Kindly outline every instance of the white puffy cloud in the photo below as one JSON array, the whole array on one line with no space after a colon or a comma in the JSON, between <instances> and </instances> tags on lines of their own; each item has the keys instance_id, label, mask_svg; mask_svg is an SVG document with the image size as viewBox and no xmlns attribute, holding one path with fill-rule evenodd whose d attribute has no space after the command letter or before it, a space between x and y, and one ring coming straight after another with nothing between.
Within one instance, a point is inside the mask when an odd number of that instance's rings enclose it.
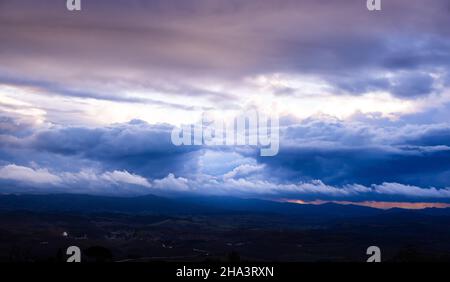
<instances>
[{"instance_id":1,"label":"white puffy cloud","mask_svg":"<svg viewBox=\"0 0 450 282\"><path fill-rule=\"evenodd\" d=\"M54 185L61 184L62 180L59 176L52 173L47 170L49 169L35 169L27 167L19 166L14 164L10 164L0 168L0 179L8 180L12 180L20 182L25 182L33 184L47 184Z\"/></svg>"},{"instance_id":2,"label":"white puffy cloud","mask_svg":"<svg viewBox=\"0 0 450 282\"><path fill-rule=\"evenodd\" d=\"M435 198L446 198L450 199L450 188L441 189L437 189L433 187L426 189L414 186L400 184L398 183L384 183L380 185L374 185L373 187L375 192L380 194L389 195L397 195L418 197Z\"/></svg>"},{"instance_id":3,"label":"white puffy cloud","mask_svg":"<svg viewBox=\"0 0 450 282\"><path fill-rule=\"evenodd\" d=\"M349 200L368 199L375 197L382 200L393 199L407 199L450 200L450 188L437 189L433 187L425 188L397 183L390 183L374 184L369 186L354 184L340 186L328 185L319 180L304 182L282 182L265 179L263 175L257 174L264 169L263 165L252 166L247 164L241 165L226 174L217 176L205 174L198 174L191 177L178 177L172 172L165 177L150 180L142 176L125 171L106 171L100 172L93 170L84 170L77 172L53 172L45 168L19 166L14 164L10 164L0 167L0 180L19 184L39 191L56 192L99 194L133 194L138 195L154 193L160 195L180 195L186 193L197 195L221 195L279 199L295 199L299 198Z\"/></svg>"},{"instance_id":4,"label":"white puffy cloud","mask_svg":"<svg viewBox=\"0 0 450 282\"><path fill-rule=\"evenodd\" d=\"M169 174L168 176L162 179L158 179L154 181L154 187L158 189L162 189L168 191L177 191L175 192L182 191L188 191L192 188L189 186L189 182L188 179L180 177L176 178L174 174Z\"/></svg>"},{"instance_id":5,"label":"white puffy cloud","mask_svg":"<svg viewBox=\"0 0 450 282\"><path fill-rule=\"evenodd\" d=\"M436 189L438 188L424 188L396 183L384 183L380 185L375 185L366 186L358 184L339 186L328 185L319 180L314 180L309 182L291 183L279 183L267 180L226 177L218 177L206 175L201 175L193 179L181 178L171 174L165 178L154 181L153 188L167 193L178 192L189 192L204 195L227 195L253 197L285 198L308 197L319 199L324 197L330 199L353 199L370 198L375 196L387 198L392 196L410 199L424 198L429 199L450 199L450 188Z\"/></svg>"},{"instance_id":6,"label":"white puffy cloud","mask_svg":"<svg viewBox=\"0 0 450 282\"><path fill-rule=\"evenodd\" d=\"M265 165L255 165L247 164L243 164L236 167L231 171L227 173L226 172L223 176L224 179L231 179L233 178L246 176L253 173L262 171L264 169Z\"/></svg>"},{"instance_id":7,"label":"white puffy cloud","mask_svg":"<svg viewBox=\"0 0 450 282\"><path fill-rule=\"evenodd\" d=\"M138 175L132 174L126 171L116 171L118 170L111 172L106 172L101 175L101 178L107 181L112 182L130 184L146 187L151 187L151 185L146 178L143 177Z\"/></svg>"},{"instance_id":8,"label":"white puffy cloud","mask_svg":"<svg viewBox=\"0 0 450 282\"><path fill-rule=\"evenodd\" d=\"M36 168L21 166L13 164L9 164L0 168L0 179L16 182L23 185L36 186L45 188L49 185L63 188L67 188L64 192L83 192L85 187L102 187L126 185L132 185L150 188L151 186L147 179L141 176L124 171L107 171L100 173L93 170L82 170L78 172L51 172L46 168ZM86 192L95 192L98 190L89 190Z\"/></svg>"}]
</instances>

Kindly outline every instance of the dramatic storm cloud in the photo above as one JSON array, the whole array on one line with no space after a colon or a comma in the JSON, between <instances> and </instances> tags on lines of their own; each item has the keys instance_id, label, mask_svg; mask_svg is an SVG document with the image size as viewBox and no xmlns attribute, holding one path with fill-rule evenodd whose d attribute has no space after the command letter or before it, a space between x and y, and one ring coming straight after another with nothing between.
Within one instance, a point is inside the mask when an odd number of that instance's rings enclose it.
<instances>
[{"instance_id":1,"label":"dramatic storm cloud","mask_svg":"<svg viewBox=\"0 0 450 282\"><path fill-rule=\"evenodd\" d=\"M0 192L124 194L199 195L226 195L290 200L450 202L450 3L446 0L434 0L424 5L422 0L401 0L383 1L383 11L368 12L365 0L334 1L330 0L228 0L82 1L83 9L79 12L67 12L64 1L0 0ZM275 157L261 157L257 148L250 146L174 146L170 140L173 127L198 121L204 111L220 111L229 118L249 108L280 115L280 151Z\"/></svg>"}]
</instances>

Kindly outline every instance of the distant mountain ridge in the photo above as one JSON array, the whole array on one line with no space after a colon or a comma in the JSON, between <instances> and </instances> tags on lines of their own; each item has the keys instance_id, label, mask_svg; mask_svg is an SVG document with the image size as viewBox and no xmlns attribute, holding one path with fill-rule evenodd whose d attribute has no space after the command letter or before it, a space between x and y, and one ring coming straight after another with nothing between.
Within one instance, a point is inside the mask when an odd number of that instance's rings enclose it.
<instances>
[{"instance_id":1,"label":"distant mountain ridge","mask_svg":"<svg viewBox=\"0 0 450 282\"><path fill-rule=\"evenodd\" d=\"M87 213L110 212L156 214L207 214L240 213L275 214L305 217L316 217L337 218L373 216L385 214L419 214L439 216L445 216L450 215L450 209L439 209L429 208L422 210L408 210L394 209L385 211L373 208L353 205L341 205L332 203L320 205L305 205L254 199L245 199L229 197L201 197L167 198L151 195L135 197L116 197L70 194L61 194L39 195L23 194L21 195L0 195L0 211L28 210L35 212L74 212Z\"/></svg>"}]
</instances>

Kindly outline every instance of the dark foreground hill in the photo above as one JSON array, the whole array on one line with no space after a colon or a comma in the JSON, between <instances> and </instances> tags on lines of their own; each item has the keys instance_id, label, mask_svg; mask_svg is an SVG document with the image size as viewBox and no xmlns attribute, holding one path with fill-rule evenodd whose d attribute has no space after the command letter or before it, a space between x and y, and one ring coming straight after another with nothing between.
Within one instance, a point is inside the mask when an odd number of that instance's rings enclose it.
<instances>
[{"instance_id":1,"label":"dark foreground hill","mask_svg":"<svg viewBox=\"0 0 450 282\"><path fill-rule=\"evenodd\" d=\"M64 261L66 247L73 245L78 246L83 250L83 260L140 261L319 261L364 261L367 257L366 248L373 245L381 247L384 261L450 261L450 213L448 209L428 209L417 211L394 209L386 211L358 206L330 204L322 205L302 205L259 200L216 197L165 198L154 196L128 198L79 195L1 195L0 200L0 261ZM108 254L108 257L96 257L96 253Z\"/></svg>"}]
</instances>

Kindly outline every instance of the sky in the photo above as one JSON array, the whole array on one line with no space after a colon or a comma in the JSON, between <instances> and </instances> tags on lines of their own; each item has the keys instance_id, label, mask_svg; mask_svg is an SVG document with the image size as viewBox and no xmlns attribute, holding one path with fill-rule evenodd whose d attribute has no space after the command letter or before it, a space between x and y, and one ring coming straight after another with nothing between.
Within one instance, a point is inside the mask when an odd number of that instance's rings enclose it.
<instances>
[{"instance_id":1,"label":"sky","mask_svg":"<svg viewBox=\"0 0 450 282\"><path fill-rule=\"evenodd\" d=\"M369 12L365 0L334 1L330 0L178 0L100 0L82 1L82 11L69 13L63 0L0 0L0 193L74 193L112 195L218 195L304 202L358 202L380 207L401 206L446 206L450 201L450 1L444 0L383 0L382 11ZM249 109L278 114L280 121L280 150L275 157L261 157L257 148L249 146L174 146L170 139L172 128L198 121L205 111L217 111L232 116Z\"/></svg>"}]
</instances>

